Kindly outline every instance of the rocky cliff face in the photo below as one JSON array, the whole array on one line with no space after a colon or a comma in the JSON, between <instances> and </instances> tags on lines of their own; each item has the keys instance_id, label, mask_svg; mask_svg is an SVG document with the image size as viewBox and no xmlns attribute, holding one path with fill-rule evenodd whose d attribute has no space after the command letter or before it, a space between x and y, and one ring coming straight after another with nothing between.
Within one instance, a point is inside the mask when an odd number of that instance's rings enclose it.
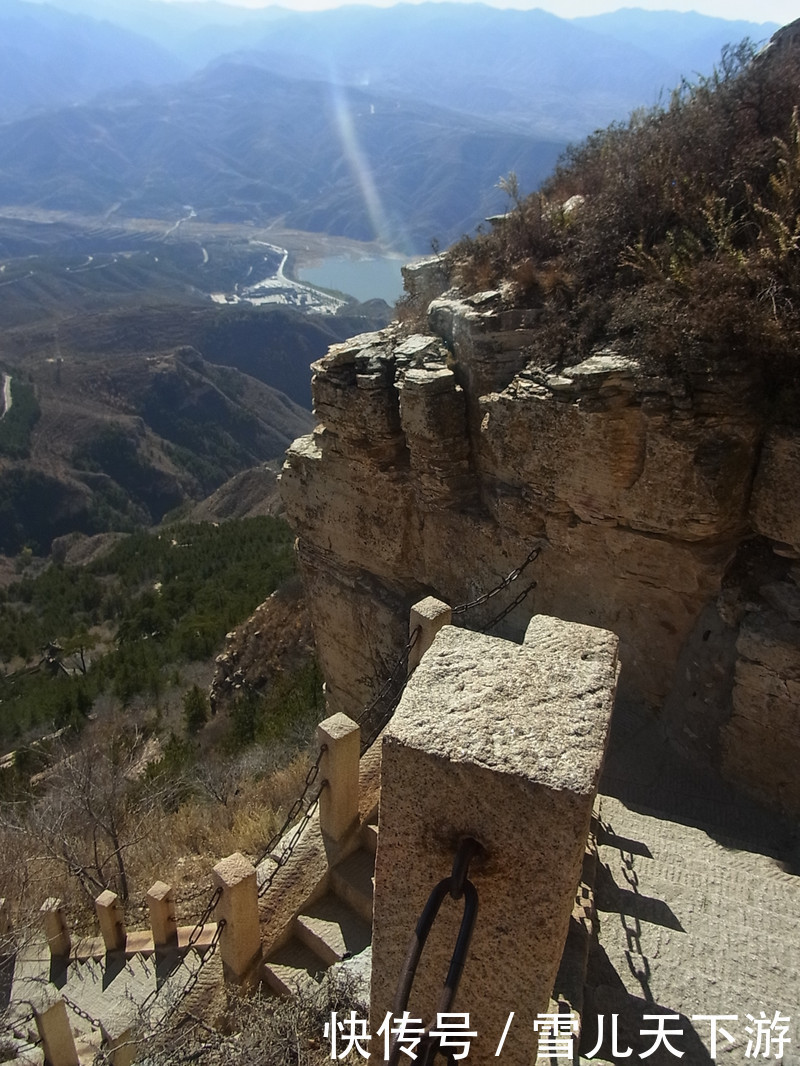
<instances>
[{"instance_id":1,"label":"rocky cliff face","mask_svg":"<svg viewBox=\"0 0 800 1066\"><path fill-rule=\"evenodd\" d=\"M364 702L404 643L410 603L430 593L456 605L494 586L540 542L544 550L529 571L538 586L494 632L517 639L534 612L612 629L621 637L621 697L656 707L674 740L785 809L800 811L800 784L792 770L800 753L800 572L794 560L800 559L800 435L768 424L757 370L747 360L683 361L670 371L606 349L573 366L548 366L532 356L537 311L515 309L498 290L464 299L448 293L430 302L425 331L408 336L396 326L337 346L313 368L312 387L318 428L291 446L282 477L282 493L298 542L331 709L352 713ZM470 615L470 624L482 625L515 596L516 586ZM413 293L431 285L438 268L428 266L408 276Z\"/></svg>"}]
</instances>

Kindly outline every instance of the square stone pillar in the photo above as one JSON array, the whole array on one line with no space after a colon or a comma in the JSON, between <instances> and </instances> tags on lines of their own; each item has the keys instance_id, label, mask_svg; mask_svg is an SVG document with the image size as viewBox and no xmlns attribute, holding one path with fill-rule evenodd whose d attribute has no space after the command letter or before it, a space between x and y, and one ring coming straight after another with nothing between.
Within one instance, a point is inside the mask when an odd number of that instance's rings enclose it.
<instances>
[{"instance_id":1,"label":"square stone pillar","mask_svg":"<svg viewBox=\"0 0 800 1066\"><path fill-rule=\"evenodd\" d=\"M105 890L95 899L95 906L100 928L101 934L108 952L120 951L125 949L127 938L123 909L117 894L109 890Z\"/></svg>"},{"instance_id":2,"label":"square stone pillar","mask_svg":"<svg viewBox=\"0 0 800 1066\"><path fill-rule=\"evenodd\" d=\"M342 713L327 718L319 725L316 732L318 743L326 748L320 766L320 777L327 783L320 793L320 824L323 831L335 841L339 841L356 822L359 812L359 784L360 726Z\"/></svg>"},{"instance_id":3,"label":"square stone pillar","mask_svg":"<svg viewBox=\"0 0 800 1066\"><path fill-rule=\"evenodd\" d=\"M79 1059L64 999L58 999L44 1010L35 1012L35 1019L44 1052L45 1062L51 1066L79 1066Z\"/></svg>"},{"instance_id":4,"label":"square stone pillar","mask_svg":"<svg viewBox=\"0 0 800 1066\"><path fill-rule=\"evenodd\" d=\"M453 1011L469 1012L470 1028L479 1034L472 1042L470 1061L492 1062L511 1011L515 1012L500 1058L504 1066L528 1066L536 1060L535 1015L546 1011L567 933L607 739L617 680L617 638L609 632L540 616L533 620L523 645L446 626L436 638L409 683L383 739L380 829L376 866L370 1030L375 1033L392 1004L409 941L432 888L450 873L459 838L474 837L485 851L469 873L480 897L477 924ZM434 1021L463 911L463 902L445 898L421 959L407 1008L425 1024ZM382 1056L382 1041L373 1039L373 1062Z\"/></svg>"},{"instance_id":5,"label":"square stone pillar","mask_svg":"<svg viewBox=\"0 0 800 1066\"><path fill-rule=\"evenodd\" d=\"M71 946L71 942L62 900L51 896L42 905L40 910L43 920L44 929L51 955L58 958L65 958L69 956Z\"/></svg>"},{"instance_id":6,"label":"square stone pillar","mask_svg":"<svg viewBox=\"0 0 800 1066\"><path fill-rule=\"evenodd\" d=\"M409 677L416 668L425 652L429 649L436 635L445 625L450 625L452 618L452 612L449 605L433 597L428 597L411 606L409 620L409 639L418 626L420 631L416 641L410 652L408 662L408 671Z\"/></svg>"},{"instance_id":7,"label":"square stone pillar","mask_svg":"<svg viewBox=\"0 0 800 1066\"><path fill-rule=\"evenodd\" d=\"M255 969L261 958L261 939L259 919L258 892L255 868L240 852L221 860L213 869L214 886L224 889L216 910L218 920L225 920L219 946L226 981L233 984L242 984L255 974Z\"/></svg>"},{"instance_id":8,"label":"square stone pillar","mask_svg":"<svg viewBox=\"0 0 800 1066\"><path fill-rule=\"evenodd\" d=\"M178 929L172 887L161 881L156 881L148 891L146 898L149 910L150 922L154 945L156 949L176 948L178 944Z\"/></svg>"}]
</instances>

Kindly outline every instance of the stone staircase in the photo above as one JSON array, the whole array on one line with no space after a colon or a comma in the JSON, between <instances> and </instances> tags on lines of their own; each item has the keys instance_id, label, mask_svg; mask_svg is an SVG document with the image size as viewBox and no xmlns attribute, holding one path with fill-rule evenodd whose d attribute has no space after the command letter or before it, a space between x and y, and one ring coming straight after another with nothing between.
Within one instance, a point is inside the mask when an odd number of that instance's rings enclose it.
<instances>
[{"instance_id":1,"label":"stone staircase","mask_svg":"<svg viewBox=\"0 0 800 1066\"><path fill-rule=\"evenodd\" d=\"M14 957L9 1001L17 1006L7 1016L8 1038L14 1045L24 1049L23 1061L33 1064L43 1062L41 1048L30 1047L39 1040L35 1024L30 1018L29 1004L52 996L63 997L68 1006L68 1016L80 1062L91 1063L100 1049L104 1035L109 1037L126 1032L138 1016L140 1006L158 986L162 1004L169 1003L186 984L190 977L200 966L207 947L205 943L187 952L156 953L151 944L143 950L103 954L90 950L96 942L86 940L75 946L68 960L52 960L45 940L34 940ZM103 1034L96 1023L102 1024Z\"/></svg>"},{"instance_id":2,"label":"stone staircase","mask_svg":"<svg viewBox=\"0 0 800 1066\"><path fill-rule=\"evenodd\" d=\"M265 981L274 992L281 995L292 995L319 983L330 966L345 959L359 954L371 945L375 853L377 846L377 825L367 823L362 830L360 847L331 869L325 894L308 902L293 921L289 938L266 959L264 966Z\"/></svg>"}]
</instances>

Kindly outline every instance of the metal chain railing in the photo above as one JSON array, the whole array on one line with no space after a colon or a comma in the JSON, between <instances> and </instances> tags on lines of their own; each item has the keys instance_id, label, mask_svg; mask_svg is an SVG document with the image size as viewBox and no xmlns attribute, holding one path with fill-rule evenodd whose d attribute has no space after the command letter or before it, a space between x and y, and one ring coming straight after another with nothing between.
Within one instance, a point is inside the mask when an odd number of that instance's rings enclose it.
<instances>
[{"instance_id":1,"label":"metal chain railing","mask_svg":"<svg viewBox=\"0 0 800 1066\"><path fill-rule=\"evenodd\" d=\"M223 894L223 888L219 885L211 894L204 909L196 921L188 937L185 951L179 958L180 965L186 966L185 957L189 950L196 946L217 905ZM199 965L195 970L191 970L189 979L186 985L177 997L175 1004L167 1014L171 1014L197 980L196 976L213 954L215 950L225 923L224 919L217 922L216 927L209 946ZM144 1016L161 989L157 984L139 1006L140 1013Z\"/></svg>"},{"instance_id":2,"label":"metal chain railing","mask_svg":"<svg viewBox=\"0 0 800 1066\"><path fill-rule=\"evenodd\" d=\"M12 1030L22 1030L25 1026L29 1025L36 1020L36 1012L32 1007L28 1014L21 1018L14 1018L14 1019L11 1025ZM26 1002L25 1000L16 1002ZM12 1007L16 1005L12 1003Z\"/></svg>"},{"instance_id":3,"label":"metal chain railing","mask_svg":"<svg viewBox=\"0 0 800 1066\"><path fill-rule=\"evenodd\" d=\"M280 828L272 837L255 863L257 867L269 856L278 845L299 814L304 811L300 824L302 827L299 833L294 833L279 857L275 860L277 864L266 881L259 889L259 896L263 895L271 884L276 871L285 864L298 839L301 832L310 819L325 782L321 784L315 795L307 802L308 797L319 774L322 759L327 749L326 745L321 745L315 761L308 770L302 790L291 806Z\"/></svg>"},{"instance_id":4,"label":"metal chain railing","mask_svg":"<svg viewBox=\"0 0 800 1066\"><path fill-rule=\"evenodd\" d=\"M313 816L320 795L327 782L324 781L300 820L295 827L290 838L281 853L274 860L275 864L268 876L258 889L259 898L263 897L271 887L277 873L288 861L305 829Z\"/></svg>"},{"instance_id":5,"label":"metal chain railing","mask_svg":"<svg viewBox=\"0 0 800 1066\"><path fill-rule=\"evenodd\" d=\"M308 772L302 791L290 808L281 827L273 836L264 849L256 864L260 865L274 850L282 840L297 816L303 811L303 815L279 855L274 857L275 866L259 887L259 898L263 897L269 890L279 870L288 862L296 845L313 815L322 790L327 783L323 781L309 802L308 796L319 774L321 760L327 748L323 745ZM383 728L396 707L407 682L409 656L419 637L420 630L417 626L382 687L360 714L356 721L362 728L361 755L368 748ZM365 728L369 731L364 735Z\"/></svg>"},{"instance_id":6,"label":"metal chain railing","mask_svg":"<svg viewBox=\"0 0 800 1066\"><path fill-rule=\"evenodd\" d=\"M537 582L534 581L529 584L518 596L493 618L481 628L481 633L488 633L496 626L519 605L520 605L537 586Z\"/></svg>"},{"instance_id":7,"label":"metal chain railing","mask_svg":"<svg viewBox=\"0 0 800 1066\"><path fill-rule=\"evenodd\" d=\"M25 1055L42 1047L44 1041L40 1038L39 1040L32 1042L28 1040L25 1040L16 1045L15 1049L16 1055Z\"/></svg>"},{"instance_id":8,"label":"metal chain railing","mask_svg":"<svg viewBox=\"0 0 800 1066\"><path fill-rule=\"evenodd\" d=\"M41 1037L36 1040L30 1040L27 1035L23 1035L25 1028L36 1022L36 1011L32 1008L28 1014L21 1018L14 1018L7 1030L17 1042L15 1048L17 1055L36 1050L43 1042Z\"/></svg>"},{"instance_id":9,"label":"metal chain railing","mask_svg":"<svg viewBox=\"0 0 800 1066\"><path fill-rule=\"evenodd\" d=\"M380 689L361 712L356 721L361 728L361 755L371 746L385 727L399 703L408 680L408 664L410 655L420 636L420 627L416 627ZM263 897L270 888L279 869L286 864L303 831L313 815L324 781L309 801L309 794L319 774L320 763L325 750L323 746L308 772L302 791L289 809L283 823L267 844L256 862L257 867L275 850L301 812L302 816L290 838L275 861L275 865L259 888L259 897ZM453 608L453 615L459 615L485 603L516 581L539 555L542 547L537 545L531 551L523 563L508 574L496 587L477 599ZM484 627L484 632L496 625L527 597L535 586L535 581Z\"/></svg>"},{"instance_id":10,"label":"metal chain railing","mask_svg":"<svg viewBox=\"0 0 800 1066\"><path fill-rule=\"evenodd\" d=\"M408 680L408 664L410 655L421 635L421 629L418 625L411 633L408 641L385 683L356 720L362 730L361 749L362 756L372 744L388 722L400 701Z\"/></svg>"},{"instance_id":11,"label":"metal chain railing","mask_svg":"<svg viewBox=\"0 0 800 1066\"><path fill-rule=\"evenodd\" d=\"M521 575L538 557L541 551L541 545L537 545L530 552L522 564L513 570L497 585L487 592L476 598L453 608L451 613L454 617L465 613L486 603L516 581ZM501 615L490 624L495 625L505 614ZM516 606L520 599L512 606ZM530 586L528 591L534 586Z\"/></svg>"},{"instance_id":12,"label":"metal chain railing","mask_svg":"<svg viewBox=\"0 0 800 1066\"><path fill-rule=\"evenodd\" d=\"M190 933L187 944L187 948L193 947L201 935L223 893L223 889L220 885L213 892L204 910Z\"/></svg>"},{"instance_id":13,"label":"metal chain railing","mask_svg":"<svg viewBox=\"0 0 800 1066\"><path fill-rule=\"evenodd\" d=\"M174 1000L159 1022L160 1027L176 1012L181 1003L191 991L199 979L200 973L214 955L226 924L225 919L220 919L216 924L214 933L198 965L193 970L188 967L186 962L187 952L180 956L179 964L189 971L189 976L183 988L174 995ZM192 947L198 940L222 894L222 888L218 887L213 893L203 914L190 935L187 947ZM140 1016L145 1019L149 1010L161 990L160 986L156 985L138 1007Z\"/></svg>"},{"instance_id":14,"label":"metal chain railing","mask_svg":"<svg viewBox=\"0 0 800 1066\"><path fill-rule=\"evenodd\" d=\"M101 1029L101 1022L79 1006L66 995L62 995L63 1000L67 1007L78 1017L88 1022L93 1029Z\"/></svg>"},{"instance_id":15,"label":"metal chain railing","mask_svg":"<svg viewBox=\"0 0 800 1066\"><path fill-rule=\"evenodd\" d=\"M328 782L322 781L314 795L308 798L319 776L321 761L327 748L323 745L307 774L301 791L289 809L280 829L273 835L256 862L257 867L276 849L298 816L302 814L280 854L274 858L275 865L257 891L262 898L271 886L277 873L287 862L314 813L322 790ZM387 724L399 703L407 683L409 657L420 636L421 630L418 626L411 634L408 641L381 688L366 706L356 720L362 730L361 755L369 748ZM454 899L459 899L463 890L471 897L474 892L474 909L477 910L477 894L465 875L468 858L462 876L464 887L453 890L456 864L452 875L435 888L415 934L420 954L444 896L449 891ZM453 608L452 615L458 616L484 604L515 582L540 553L541 548L537 546L529 554L523 563L512 571L496 586L482 596ZM186 984L178 995L167 1016L171 1015L196 984L201 971L216 951L225 923L223 918L217 924L211 941L198 966L192 970ZM441 1003L452 1002L465 958L474 917L473 912L465 942L459 937ZM220 886L212 894L189 935L187 949L196 945L223 892ZM527 597L535 586L534 581L483 628L484 633L496 625ZM71 1010L97 1029L101 1023L64 996ZM144 1013L160 991L155 987L141 1005L140 1010ZM447 1000L452 975L456 982ZM465 912L465 922L473 904L469 902ZM181 963L187 966L182 956Z\"/></svg>"},{"instance_id":16,"label":"metal chain railing","mask_svg":"<svg viewBox=\"0 0 800 1066\"><path fill-rule=\"evenodd\" d=\"M199 964L191 973L186 983L171 1009L168 1016L172 1014L178 1007L181 1001L185 999L197 984L201 972L216 952L221 936L226 924L226 919L220 919L217 923L216 928L208 947Z\"/></svg>"},{"instance_id":17,"label":"metal chain railing","mask_svg":"<svg viewBox=\"0 0 800 1066\"><path fill-rule=\"evenodd\" d=\"M483 849L475 839L466 837L461 840L454 859L451 874L434 887L416 925L399 978L391 1014L396 1019L407 1017L409 1000L418 965L431 930L447 894L456 902L464 896L464 912L436 1013L432 1017L450 1013L463 972L478 912L478 892L469 878L470 863ZM440 1052L450 1059L445 1049L441 1045L441 1035L434 1033L435 1023L430 1023L420 1038L421 1055L416 1056L421 1066L428 1066ZM388 1066L397 1066L403 1049L399 1035L395 1035L389 1051Z\"/></svg>"}]
</instances>

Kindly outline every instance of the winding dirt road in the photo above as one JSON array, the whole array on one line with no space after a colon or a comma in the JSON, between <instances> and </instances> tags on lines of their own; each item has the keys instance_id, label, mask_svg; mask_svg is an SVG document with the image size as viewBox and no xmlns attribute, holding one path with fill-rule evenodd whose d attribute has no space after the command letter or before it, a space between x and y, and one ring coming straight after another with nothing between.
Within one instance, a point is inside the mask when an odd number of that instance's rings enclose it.
<instances>
[{"instance_id":1,"label":"winding dirt road","mask_svg":"<svg viewBox=\"0 0 800 1066\"><path fill-rule=\"evenodd\" d=\"M0 413L0 420L2 420L10 409L12 404L11 383L12 379L10 375L4 372L3 377L3 406L2 413Z\"/></svg>"}]
</instances>

